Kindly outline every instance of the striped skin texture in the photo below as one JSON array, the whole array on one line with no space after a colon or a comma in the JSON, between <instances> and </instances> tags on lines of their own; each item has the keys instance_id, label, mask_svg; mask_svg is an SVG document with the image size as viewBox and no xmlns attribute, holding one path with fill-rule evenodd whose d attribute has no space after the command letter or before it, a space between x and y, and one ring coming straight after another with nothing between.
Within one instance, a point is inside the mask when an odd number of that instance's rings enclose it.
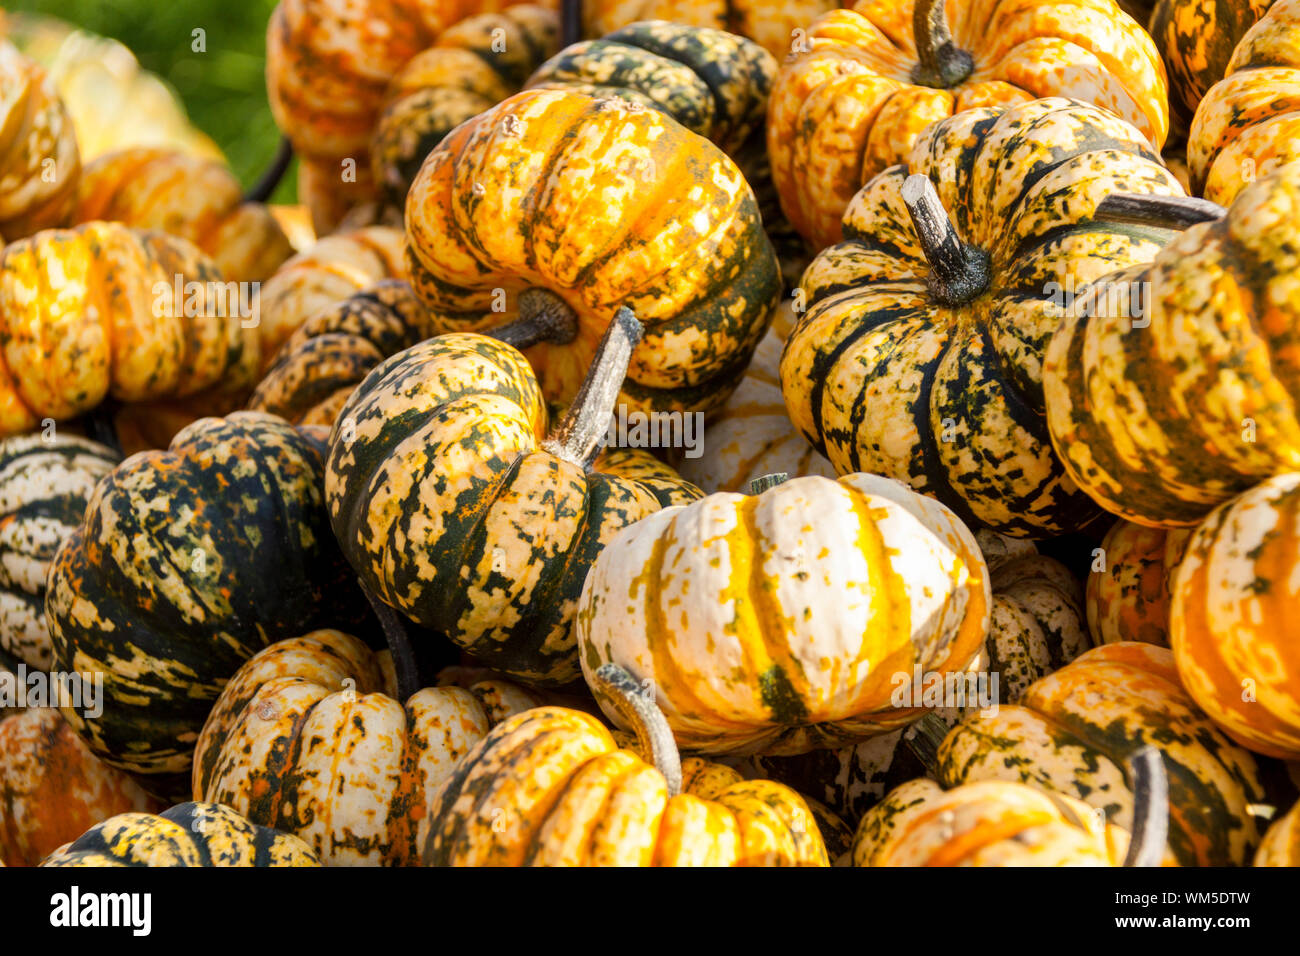
<instances>
[{"instance_id":1,"label":"striped skin texture","mask_svg":"<svg viewBox=\"0 0 1300 956\"><path fill-rule=\"evenodd\" d=\"M1116 269L1150 260L1170 235L1166 230L1096 222L1097 203L1114 191L1182 195L1181 189L1138 130L1094 107L1053 98L1006 109L972 109L929 127L915 142L906 166L892 166L862 188L845 213L845 241L822 251L804 274L800 288L807 307L786 345L781 365L782 390L793 422L842 474L860 470L890 476L940 500L969 524L1017 536L1039 536L1085 529L1101 512L1066 475L1050 444L1042 391L1042 355L1078 289ZM988 253L991 261L988 289L962 306L944 306L926 284L929 271L900 192L908 172L928 174L961 240Z\"/></svg>"},{"instance_id":2,"label":"striped skin texture","mask_svg":"<svg viewBox=\"0 0 1300 956\"><path fill-rule=\"evenodd\" d=\"M116 223L90 222L71 229L48 230L7 245L0 255L0 436L35 431L46 417L64 421L90 411L109 396L125 403L235 392L251 385L259 363L257 332L245 328L215 266L187 241L160 233L136 231ZM171 302L176 278L199 284L197 293L183 289L184 302Z\"/></svg>"},{"instance_id":3,"label":"striped skin texture","mask_svg":"<svg viewBox=\"0 0 1300 956\"><path fill-rule=\"evenodd\" d=\"M302 838L326 865L416 865L428 834L432 796L457 762L490 728L490 719L475 693L459 687L424 688L403 703L385 694L377 657L361 641L337 631L324 630L271 645L248 661L226 686L206 722L196 748L193 778L194 797L231 807L253 822ZM517 702L525 710L535 703L521 691Z\"/></svg>"},{"instance_id":4,"label":"striped skin texture","mask_svg":"<svg viewBox=\"0 0 1300 956\"><path fill-rule=\"evenodd\" d=\"M1300 388L1296 348L1300 325L1300 290L1293 281L1300 259L1293 228L1300 211L1300 163L1291 163L1240 193L1223 219L1190 228L1176 237L1148 266L1133 266L1098 282L1052 338L1044 363L1043 380L1051 438L1072 480L1107 510L1143 525L1169 527L1194 527L1215 507L1275 473L1300 469L1300 423L1294 407Z\"/></svg>"},{"instance_id":5,"label":"striped skin texture","mask_svg":"<svg viewBox=\"0 0 1300 956\"><path fill-rule=\"evenodd\" d=\"M0 863L10 866L35 866L50 853L98 823L120 813L155 809L152 799L124 773L108 767L95 758L57 710L52 708L33 708L0 720Z\"/></svg>"},{"instance_id":6,"label":"striped skin texture","mask_svg":"<svg viewBox=\"0 0 1300 956\"><path fill-rule=\"evenodd\" d=\"M157 815L145 813L123 813L104 821L46 858L40 865L54 867L316 867L323 865L311 849L298 838L250 823L228 807L210 803L183 803Z\"/></svg>"},{"instance_id":7,"label":"striped skin texture","mask_svg":"<svg viewBox=\"0 0 1300 956\"><path fill-rule=\"evenodd\" d=\"M725 404L711 419L702 436L701 454L697 458L682 457L677 467L682 476L709 493L720 491L745 493L752 480L769 474L785 473L792 477L815 475L828 478L836 477L834 467L806 441L789 420L780 386L779 366L783 343L774 330L769 330L759 345L741 383Z\"/></svg>"},{"instance_id":8,"label":"striped skin texture","mask_svg":"<svg viewBox=\"0 0 1300 956\"><path fill-rule=\"evenodd\" d=\"M945 791L930 779L919 779L901 785L864 816L855 837L852 863L856 866L961 866L994 867L1120 866L1128 849L1129 835L1119 827L1100 823L1091 807L1082 801L1015 783L984 781Z\"/></svg>"},{"instance_id":9,"label":"striped skin texture","mask_svg":"<svg viewBox=\"0 0 1300 956\"><path fill-rule=\"evenodd\" d=\"M298 327L280 349L271 366L248 401L248 408L278 415L295 424L333 425L342 406L369 372L387 358L429 337L426 312L407 282L387 278L319 312Z\"/></svg>"},{"instance_id":10,"label":"striped skin texture","mask_svg":"<svg viewBox=\"0 0 1300 956\"><path fill-rule=\"evenodd\" d=\"M936 778L946 789L984 780L1016 781L1075 797L1105 812L1109 821L1129 831L1132 826L1133 796L1123 766L1127 756L1149 743L1161 752L1169 782L1169 852L1179 865L1218 866L1245 865L1259 840L1259 827L1247 807L1266 800L1256 759L1217 729L1180 685L1170 650L1141 642L1124 642L1091 649L1068 665L1036 682L1016 705L1002 706L994 717L969 716L948 734L939 750Z\"/></svg>"},{"instance_id":11,"label":"striped skin texture","mask_svg":"<svg viewBox=\"0 0 1300 956\"><path fill-rule=\"evenodd\" d=\"M850 0L841 3L836 0L585 0L583 7L583 33L590 37L601 37L637 21L659 20L728 32L754 40L778 61L789 53L797 30L806 30L816 17L841 5L850 5Z\"/></svg>"},{"instance_id":12,"label":"striped skin texture","mask_svg":"<svg viewBox=\"0 0 1300 956\"><path fill-rule=\"evenodd\" d=\"M548 399L569 402L577 392L601 338L618 307L630 308L646 331L632 358L620 401L639 411L710 410L721 405L739 381L780 294L780 271L750 188L738 168L717 146L689 132L663 113L616 97L597 98L562 90L523 91L456 129L429 155L407 198L407 269L439 332L493 328L514 317L516 295L532 286L548 289L567 302L578 318L579 332L570 345L537 344L527 351Z\"/></svg>"},{"instance_id":13,"label":"striped skin texture","mask_svg":"<svg viewBox=\"0 0 1300 956\"><path fill-rule=\"evenodd\" d=\"M92 718L68 706L63 714L95 753L111 765L136 773L146 789L164 794L188 791L192 751L212 703L241 664L269 642L298 634L318 620L339 624L355 619L361 599L331 536L324 507L322 441L261 412L238 412L225 419L202 419L180 432L169 450L133 455L95 488L83 524L66 539L49 569L45 609L58 670L103 674L102 715Z\"/></svg>"},{"instance_id":14,"label":"striped skin texture","mask_svg":"<svg viewBox=\"0 0 1300 956\"><path fill-rule=\"evenodd\" d=\"M400 208L425 157L453 128L520 90L534 69L559 50L559 17L552 9L524 3L497 13L486 13L459 21L440 34L432 46L412 57L390 82L385 108L378 120L370 144L370 160L374 178L387 201Z\"/></svg>"},{"instance_id":15,"label":"striped skin texture","mask_svg":"<svg viewBox=\"0 0 1300 956\"><path fill-rule=\"evenodd\" d=\"M115 221L136 228L164 231L188 240L211 258L223 276L233 281L248 282L266 280L293 252L286 235L263 203L243 202L241 184L223 162L161 147L135 147L104 154L85 166L79 185L75 222L100 220Z\"/></svg>"},{"instance_id":16,"label":"striped skin texture","mask_svg":"<svg viewBox=\"0 0 1300 956\"><path fill-rule=\"evenodd\" d=\"M1236 45L1223 78L1209 89L1197 107L1188 139L1188 159L1193 187L1199 195L1225 206L1249 183L1300 157L1300 32L1300 1L1278 0Z\"/></svg>"},{"instance_id":17,"label":"striped skin texture","mask_svg":"<svg viewBox=\"0 0 1300 956\"><path fill-rule=\"evenodd\" d=\"M1101 545L1106 567L1090 571L1086 587L1086 604L1088 627L1094 644L1108 644L1123 641L1139 641L1169 647L1168 624L1171 579L1191 534L1190 530L1150 528L1120 519L1108 532Z\"/></svg>"},{"instance_id":18,"label":"striped skin texture","mask_svg":"<svg viewBox=\"0 0 1300 956\"><path fill-rule=\"evenodd\" d=\"M1031 542L1007 538L984 531L976 535L990 572L992 600L989 636L967 670L998 676L997 701L998 705L1015 704L1035 681L1064 665L1088 649L1080 586L1065 567L1050 557L1038 554ZM787 757L754 756L755 772L825 801L848 820L857 821L894 787L928 772L911 747L914 726L872 738L854 746ZM950 727L981 708L976 700L963 706L942 707L929 710Z\"/></svg>"},{"instance_id":19,"label":"striped skin texture","mask_svg":"<svg viewBox=\"0 0 1300 956\"><path fill-rule=\"evenodd\" d=\"M1300 656L1297 583L1294 572L1297 546L1293 533L1300 510L1300 474L1289 473L1272 477L1214 512L1194 531L1173 577L1170 611L1171 645L1184 688L1231 738L1255 752L1288 760L1300 760Z\"/></svg>"},{"instance_id":20,"label":"striped skin texture","mask_svg":"<svg viewBox=\"0 0 1300 956\"><path fill-rule=\"evenodd\" d=\"M680 747L705 754L796 754L822 747L842 746L904 725L920 716L920 708L897 709L890 703L896 673L964 670L978 652L988 632L990 596L986 567L971 534L949 510L889 479L859 473L834 481L818 477L794 478L755 497L717 492L689 506L665 509L624 530L595 561L582 594L576 628L583 672L589 681L602 664L614 662L652 686ZM621 727L617 711L597 694L606 714Z\"/></svg>"},{"instance_id":21,"label":"striped skin texture","mask_svg":"<svg viewBox=\"0 0 1300 956\"><path fill-rule=\"evenodd\" d=\"M259 332L264 375L275 361L282 347L307 320L367 287L385 279L404 279L406 272L402 253L404 238L400 230L382 226L371 226L352 231L323 237L307 249L289 259L262 286L259 299L260 319Z\"/></svg>"},{"instance_id":22,"label":"striped skin texture","mask_svg":"<svg viewBox=\"0 0 1300 956\"><path fill-rule=\"evenodd\" d=\"M438 794L432 811L433 825L422 861L429 866L829 866L826 849L810 808L796 792L770 781L736 781L717 765L683 765L683 793L670 799L663 775L629 751L619 749L609 731L591 715L559 707L542 707L519 714L498 725L463 758Z\"/></svg>"},{"instance_id":23,"label":"striped skin texture","mask_svg":"<svg viewBox=\"0 0 1300 956\"><path fill-rule=\"evenodd\" d=\"M927 125L971 108L1012 107L1038 98L1065 97L1096 105L1133 125L1158 150L1168 134L1165 72L1151 38L1111 0L1066 0L1062 2L1028 2L1024 0L946 0L947 21L956 44L971 54L976 70L954 89L912 85L913 70L919 65L912 28L913 0L861 0L853 10L830 11L813 24L803 45L780 69L772 94L767 135L773 175L785 211L794 227L819 250L842 240L842 217L859 188L889 167L909 160L915 142Z\"/></svg>"},{"instance_id":24,"label":"striped skin texture","mask_svg":"<svg viewBox=\"0 0 1300 956\"><path fill-rule=\"evenodd\" d=\"M1192 118L1206 92L1224 76L1238 42L1276 0L1158 0L1149 22L1150 31L1167 71L1169 105L1174 118L1185 128Z\"/></svg>"},{"instance_id":25,"label":"striped skin texture","mask_svg":"<svg viewBox=\"0 0 1300 956\"><path fill-rule=\"evenodd\" d=\"M1278 866L1295 867L1300 866L1300 804L1296 804L1289 813L1273 822L1266 833L1254 858L1253 865L1259 867L1273 867Z\"/></svg>"},{"instance_id":26,"label":"striped skin texture","mask_svg":"<svg viewBox=\"0 0 1300 956\"><path fill-rule=\"evenodd\" d=\"M44 613L45 584L47 569L61 543L79 526L96 483L113 470L119 458L106 447L77 437L55 434L47 441L42 434L0 439L0 650L38 670L48 671L52 663L52 650Z\"/></svg>"},{"instance_id":27,"label":"striped skin texture","mask_svg":"<svg viewBox=\"0 0 1300 956\"><path fill-rule=\"evenodd\" d=\"M371 372L341 410L332 434L325 487L334 531L347 558L367 588L423 626L444 633L483 664L527 683L556 687L578 678L579 668L572 624L584 578L596 555L619 530L662 507L696 499L700 492L643 454L618 456L632 472L587 470L541 448L548 421L539 384L522 352L494 339L470 332L438 336L385 361Z\"/></svg>"},{"instance_id":28,"label":"striped skin texture","mask_svg":"<svg viewBox=\"0 0 1300 956\"><path fill-rule=\"evenodd\" d=\"M26 237L40 230L69 225L76 203L76 189L81 166L74 126L50 76L44 68L22 54L8 41L0 41L0 87L5 93L0 108L0 234L6 242Z\"/></svg>"}]
</instances>

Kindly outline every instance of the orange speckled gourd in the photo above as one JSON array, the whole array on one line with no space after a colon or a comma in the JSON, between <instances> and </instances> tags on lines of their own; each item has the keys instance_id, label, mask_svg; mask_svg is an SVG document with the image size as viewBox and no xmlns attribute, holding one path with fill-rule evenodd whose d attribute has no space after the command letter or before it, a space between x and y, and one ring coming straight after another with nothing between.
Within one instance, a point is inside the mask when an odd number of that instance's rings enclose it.
<instances>
[{"instance_id":1,"label":"orange speckled gourd","mask_svg":"<svg viewBox=\"0 0 1300 956\"><path fill-rule=\"evenodd\" d=\"M1140 641L1169 647L1168 622L1171 579L1190 534L1190 530L1150 528L1120 519L1110 530L1101 543L1101 554L1095 556L1087 581L1087 621L1093 642L1100 645L1122 641Z\"/></svg>"},{"instance_id":2,"label":"orange speckled gourd","mask_svg":"<svg viewBox=\"0 0 1300 956\"><path fill-rule=\"evenodd\" d=\"M1170 112L1186 127L1209 89L1223 78L1237 43L1276 0L1157 0L1148 26L1168 72Z\"/></svg>"}]
</instances>

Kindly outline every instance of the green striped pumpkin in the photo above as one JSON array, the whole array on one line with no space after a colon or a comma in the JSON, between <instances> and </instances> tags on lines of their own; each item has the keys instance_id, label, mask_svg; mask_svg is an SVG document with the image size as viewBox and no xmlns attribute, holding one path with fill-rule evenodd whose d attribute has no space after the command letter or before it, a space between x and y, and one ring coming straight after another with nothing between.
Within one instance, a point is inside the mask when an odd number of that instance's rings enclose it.
<instances>
[{"instance_id":1,"label":"green striped pumpkin","mask_svg":"<svg viewBox=\"0 0 1300 956\"><path fill-rule=\"evenodd\" d=\"M1043 354L1076 289L1118 268L1151 259L1170 235L1163 229L1108 225L1093 219L1098 203L1111 192L1183 193L1145 137L1129 124L1095 107L1061 99L1043 99L1006 109L973 109L931 125L914 144L907 166L892 166L859 190L843 217L845 240L822 251L805 272L800 289L806 310L788 340L781 364L782 387L793 422L842 474L863 470L892 477L942 501L972 526L1028 537L1083 530L1100 517L1097 506L1068 478L1053 452L1045 419L1041 372ZM905 182L920 188L928 176L932 199L905 200ZM941 225L919 232L912 220L924 206ZM952 240L961 257L946 254L939 241Z\"/></svg>"},{"instance_id":2,"label":"green striped pumpkin","mask_svg":"<svg viewBox=\"0 0 1300 956\"><path fill-rule=\"evenodd\" d=\"M0 665L6 654L15 666L20 659L30 668L48 670L52 663L52 650L44 613L46 572L61 543L80 525L93 490L100 479L112 471L119 459L112 450L82 438L55 433L47 437L39 433L0 440Z\"/></svg>"},{"instance_id":3,"label":"green striped pumpkin","mask_svg":"<svg viewBox=\"0 0 1300 956\"><path fill-rule=\"evenodd\" d=\"M99 484L89 503L84 521L65 541L50 566L46 607L57 669L103 674L102 713L96 716L65 706L64 715L97 756L109 764L135 774L145 788L161 796L187 792L193 748L212 703L241 664L267 643L300 633L316 621L352 627L364 604L330 535L323 497L323 430L299 431L275 416L240 411L224 419L202 419L179 432L168 450L135 454Z\"/></svg>"}]
</instances>

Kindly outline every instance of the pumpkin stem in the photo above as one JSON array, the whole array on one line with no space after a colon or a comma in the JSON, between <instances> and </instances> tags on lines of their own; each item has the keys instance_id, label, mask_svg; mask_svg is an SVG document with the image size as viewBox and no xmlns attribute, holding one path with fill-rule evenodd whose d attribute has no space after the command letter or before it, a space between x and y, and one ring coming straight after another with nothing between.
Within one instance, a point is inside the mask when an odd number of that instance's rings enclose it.
<instances>
[{"instance_id":1,"label":"pumpkin stem","mask_svg":"<svg viewBox=\"0 0 1300 956\"><path fill-rule=\"evenodd\" d=\"M755 495L759 495L771 488L780 485L787 481L789 477L788 473L781 472L764 475L751 481L749 485L750 494Z\"/></svg>"},{"instance_id":2,"label":"pumpkin stem","mask_svg":"<svg viewBox=\"0 0 1300 956\"><path fill-rule=\"evenodd\" d=\"M594 690L605 694L637 736L639 753L662 774L667 782L669 797L682 793L682 772L679 752L666 719L654 700L628 670L614 663L605 663L594 674Z\"/></svg>"},{"instance_id":3,"label":"pumpkin stem","mask_svg":"<svg viewBox=\"0 0 1300 956\"><path fill-rule=\"evenodd\" d=\"M1112 194L1103 199L1098 205L1094 218L1100 220L1151 226L1173 230L1181 230L1200 223L1218 220L1226 214L1226 209L1210 201L1191 197L1137 194Z\"/></svg>"},{"instance_id":4,"label":"pumpkin stem","mask_svg":"<svg viewBox=\"0 0 1300 956\"><path fill-rule=\"evenodd\" d=\"M941 89L954 87L966 79L974 70L974 61L970 53L955 44L946 19L944 0L917 0L913 10L913 31L920 62L913 71L913 81L918 85Z\"/></svg>"},{"instance_id":5,"label":"pumpkin stem","mask_svg":"<svg viewBox=\"0 0 1300 956\"><path fill-rule=\"evenodd\" d=\"M124 454L115 420L118 402L107 398L82 417L82 425L89 439L110 449L121 458Z\"/></svg>"},{"instance_id":6,"label":"pumpkin stem","mask_svg":"<svg viewBox=\"0 0 1300 956\"><path fill-rule=\"evenodd\" d=\"M919 173L908 176L902 187L902 197L911 215L915 232L931 271L929 283L933 295L945 306L961 306L985 291L990 280L991 262L986 251L963 243L947 214L929 177Z\"/></svg>"},{"instance_id":7,"label":"pumpkin stem","mask_svg":"<svg viewBox=\"0 0 1300 956\"><path fill-rule=\"evenodd\" d=\"M934 712L926 712L915 722L903 730L901 741L916 758L929 776L935 776L939 765L939 750L950 729Z\"/></svg>"},{"instance_id":8,"label":"pumpkin stem","mask_svg":"<svg viewBox=\"0 0 1300 956\"><path fill-rule=\"evenodd\" d=\"M582 0L562 0L561 13L561 49L565 48L580 41L582 37L582 27L583 7Z\"/></svg>"},{"instance_id":9,"label":"pumpkin stem","mask_svg":"<svg viewBox=\"0 0 1300 956\"><path fill-rule=\"evenodd\" d=\"M418 665L404 619L395 609L385 603L366 586L361 584L362 590L369 602L379 622L392 657L399 701L404 704L421 689L421 684Z\"/></svg>"},{"instance_id":10,"label":"pumpkin stem","mask_svg":"<svg viewBox=\"0 0 1300 956\"><path fill-rule=\"evenodd\" d=\"M286 172L294 154L292 145L288 137L282 136L276 153L271 164L258 181L243 197L245 202L266 202L277 187Z\"/></svg>"},{"instance_id":11,"label":"pumpkin stem","mask_svg":"<svg viewBox=\"0 0 1300 956\"><path fill-rule=\"evenodd\" d=\"M1156 867L1161 865L1165 851L1168 829L1168 781L1162 757L1155 747L1147 745L1129 758L1126 763L1134 794L1133 826L1128 850L1123 867Z\"/></svg>"},{"instance_id":12,"label":"pumpkin stem","mask_svg":"<svg viewBox=\"0 0 1300 956\"><path fill-rule=\"evenodd\" d=\"M633 350L642 338L643 328L630 309L622 307L618 311L599 344L586 378L564 417L542 443L542 450L585 469L590 468L598 454L608 430L615 403L621 390Z\"/></svg>"},{"instance_id":13,"label":"pumpkin stem","mask_svg":"<svg viewBox=\"0 0 1300 956\"><path fill-rule=\"evenodd\" d=\"M543 342L560 345L568 344L576 337L578 329L577 317L570 306L560 297L550 290L539 288L530 288L519 295L519 318L486 334L521 350Z\"/></svg>"}]
</instances>

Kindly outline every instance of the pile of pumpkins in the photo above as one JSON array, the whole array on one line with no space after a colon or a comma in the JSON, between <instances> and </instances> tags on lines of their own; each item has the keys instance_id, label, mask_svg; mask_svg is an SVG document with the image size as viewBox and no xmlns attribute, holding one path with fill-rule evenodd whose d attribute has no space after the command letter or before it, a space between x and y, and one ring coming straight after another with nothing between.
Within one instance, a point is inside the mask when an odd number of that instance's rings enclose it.
<instances>
[{"instance_id":1,"label":"pile of pumpkins","mask_svg":"<svg viewBox=\"0 0 1300 956\"><path fill-rule=\"evenodd\" d=\"M266 204L271 182L245 193L220 158L172 145L125 145L82 164L76 131L50 75L12 45L0 46L0 693L0 862L12 866L625 865L958 865L1227 866L1300 864L1300 544L1300 0L845 0L654 0L377 2L280 1L267 26L267 94L301 175L298 214ZM608 442L611 420L705 421L701 448L649 449ZM81 674L81 700L12 692L66 686Z\"/></svg>"}]
</instances>

